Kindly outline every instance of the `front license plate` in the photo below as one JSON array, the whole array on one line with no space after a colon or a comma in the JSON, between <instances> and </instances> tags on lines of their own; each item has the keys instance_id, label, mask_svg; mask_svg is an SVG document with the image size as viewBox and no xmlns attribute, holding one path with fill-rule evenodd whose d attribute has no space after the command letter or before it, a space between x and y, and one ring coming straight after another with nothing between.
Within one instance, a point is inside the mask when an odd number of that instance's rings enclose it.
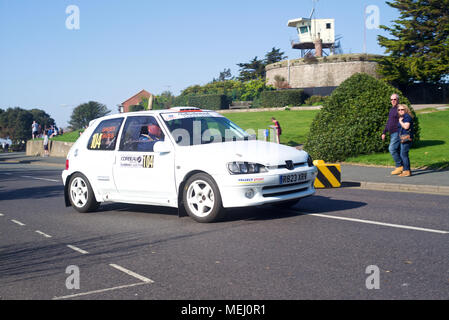
<instances>
[{"instance_id":1,"label":"front license plate","mask_svg":"<svg viewBox=\"0 0 449 320\"><path fill-rule=\"evenodd\" d=\"M297 174L281 175L280 178L280 183L281 185L285 185L299 183L303 182L307 180L307 173L295 173Z\"/></svg>"}]
</instances>

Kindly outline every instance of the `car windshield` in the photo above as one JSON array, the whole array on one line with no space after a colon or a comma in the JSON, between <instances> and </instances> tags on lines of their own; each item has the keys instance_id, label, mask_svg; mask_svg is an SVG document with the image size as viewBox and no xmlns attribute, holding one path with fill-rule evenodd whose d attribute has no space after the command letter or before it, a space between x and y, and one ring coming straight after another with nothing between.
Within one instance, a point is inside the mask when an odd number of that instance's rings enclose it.
<instances>
[{"instance_id":1,"label":"car windshield","mask_svg":"<svg viewBox=\"0 0 449 320\"><path fill-rule=\"evenodd\" d=\"M250 135L231 121L221 115L210 112L191 112L187 113L167 113L162 115L162 117L177 144L181 146L188 146L213 143L221 143L231 141L242 141L250 139Z\"/></svg>"}]
</instances>

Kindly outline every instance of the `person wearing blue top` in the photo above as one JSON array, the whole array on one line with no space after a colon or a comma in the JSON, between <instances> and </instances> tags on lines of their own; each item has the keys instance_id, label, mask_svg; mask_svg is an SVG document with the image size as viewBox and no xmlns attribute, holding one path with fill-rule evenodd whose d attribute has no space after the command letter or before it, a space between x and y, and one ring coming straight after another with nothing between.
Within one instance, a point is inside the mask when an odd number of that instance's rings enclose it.
<instances>
[{"instance_id":1,"label":"person wearing blue top","mask_svg":"<svg viewBox=\"0 0 449 320\"><path fill-rule=\"evenodd\" d=\"M137 147L137 151L142 151L153 152L153 150L154 144L162 139L162 132L159 126L153 123L152 124L146 125L141 128L139 139L139 143Z\"/></svg>"},{"instance_id":2,"label":"person wearing blue top","mask_svg":"<svg viewBox=\"0 0 449 320\"><path fill-rule=\"evenodd\" d=\"M400 104L398 107L399 122L398 126L399 132L399 137L404 137L408 135L410 137L407 139L401 139L400 154L403 164L403 172L398 176L403 177L409 177L412 175L411 171L409 155L409 151L412 144L413 138L413 116L408 106Z\"/></svg>"},{"instance_id":3,"label":"person wearing blue top","mask_svg":"<svg viewBox=\"0 0 449 320\"><path fill-rule=\"evenodd\" d=\"M403 171L403 164L400 155L400 144L398 122L398 116L399 95L394 93L391 97L391 101L392 107L389 113L388 120L382 135L382 140L385 141L386 139L386 134L389 133L390 137L389 151L392 156L396 166L395 170L390 173L393 175L400 175Z\"/></svg>"}]
</instances>

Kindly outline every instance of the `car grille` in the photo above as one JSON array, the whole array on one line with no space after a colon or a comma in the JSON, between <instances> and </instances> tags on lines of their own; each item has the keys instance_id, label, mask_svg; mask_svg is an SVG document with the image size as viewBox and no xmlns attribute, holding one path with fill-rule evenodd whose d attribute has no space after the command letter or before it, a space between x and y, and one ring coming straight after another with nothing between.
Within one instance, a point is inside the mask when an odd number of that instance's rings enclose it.
<instances>
[{"instance_id":1,"label":"car grille","mask_svg":"<svg viewBox=\"0 0 449 320\"><path fill-rule=\"evenodd\" d=\"M308 190L310 186L310 182L302 182L300 183L283 186L271 186L263 187L262 189L262 193L263 197L273 197L292 194L297 193L303 192Z\"/></svg>"},{"instance_id":2,"label":"car grille","mask_svg":"<svg viewBox=\"0 0 449 320\"><path fill-rule=\"evenodd\" d=\"M287 169L287 165L285 164L280 164L282 165L274 166L269 166L268 169L270 170L283 169ZM306 166L307 164L307 162L302 162L300 163L294 163L294 169L295 169Z\"/></svg>"}]
</instances>

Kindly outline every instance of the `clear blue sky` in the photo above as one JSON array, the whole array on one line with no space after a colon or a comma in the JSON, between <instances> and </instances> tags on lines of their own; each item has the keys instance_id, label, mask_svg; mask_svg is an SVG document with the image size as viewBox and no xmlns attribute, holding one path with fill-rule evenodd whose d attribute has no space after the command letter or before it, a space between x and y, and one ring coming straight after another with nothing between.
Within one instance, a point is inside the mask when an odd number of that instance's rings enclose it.
<instances>
[{"instance_id":1,"label":"clear blue sky","mask_svg":"<svg viewBox=\"0 0 449 320\"><path fill-rule=\"evenodd\" d=\"M226 68L230 68L234 76L239 75L237 63L248 62L256 56L261 58L274 47L279 48L291 59L299 57L299 51L291 49L289 41L297 38L296 29L287 27L287 20L302 17L308 17L312 8L312 0L286 0L282 1L250 0L229 0L225 1L207 0L168 0L164 1L146 0L38 0L0 0L0 108L19 106L26 109L37 107L43 109L53 117L59 126L66 126L74 107L82 103L92 100L103 103L116 114L116 106L142 89L158 94L168 90L177 95L189 85L208 83ZM316 18L336 18L336 33L343 36L342 43L345 54L363 52L363 40L364 6L377 5L380 10L380 24L390 25L399 13L380 0L320 0L317 4ZM77 5L80 11L80 30L70 30L66 28L66 8L70 5ZM381 30L367 30L367 52L384 54L376 39Z\"/></svg>"}]
</instances>

